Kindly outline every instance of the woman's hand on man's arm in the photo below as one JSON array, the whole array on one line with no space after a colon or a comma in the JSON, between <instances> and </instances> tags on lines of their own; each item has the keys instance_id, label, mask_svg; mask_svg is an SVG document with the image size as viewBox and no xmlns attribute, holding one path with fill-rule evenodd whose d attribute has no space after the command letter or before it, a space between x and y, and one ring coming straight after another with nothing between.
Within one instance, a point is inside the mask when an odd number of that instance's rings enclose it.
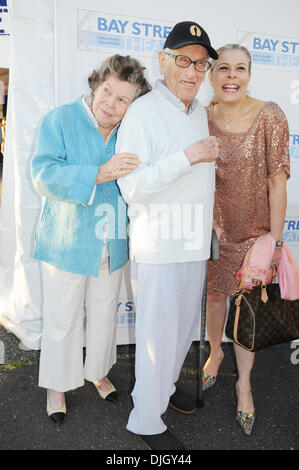
<instances>
[{"instance_id":1,"label":"woman's hand on man's arm","mask_svg":"<svg viewBox=\"0 0 299 470\"><path fill-rule=\"evenodd\" d=\"M110 181L116 180L121 177L127 175L135 170L139 167L140 163L138 156L132 154L124 153L118 153L113 156L110 160L100 166L96 180L96 184L101 184Z\"/></svg>"}]
</instances>

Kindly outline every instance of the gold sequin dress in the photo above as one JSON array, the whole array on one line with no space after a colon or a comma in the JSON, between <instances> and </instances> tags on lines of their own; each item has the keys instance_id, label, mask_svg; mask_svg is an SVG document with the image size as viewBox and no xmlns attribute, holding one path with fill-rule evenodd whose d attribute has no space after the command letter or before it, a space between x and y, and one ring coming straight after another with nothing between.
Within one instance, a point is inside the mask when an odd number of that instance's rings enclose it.
<instances>
[{"instance_id":1,"label":"gold sequin dress","mask_svg":"<svg viewBox=\"0 0 299 470\"><path fill-rule=\"evenodd\" d=\"M289 178L290 172L289 149L289 132L287 120L282 110L273 102L266 102L257 115L252 126L248 131L241 133L228 132L218 127L215 119L212 105L207 109L210 135L220 138L220 154L216 164L216 183L214 213L214 223L220 230L220 259L216 262L209 260L208 265L208 285L209 289L231 295L238 291L238 282L235 277L236 273L241 266L246 253L260 235L270 231L270 211L267 186L267 179L283 169Z\"/></svg>"}]
</instances>

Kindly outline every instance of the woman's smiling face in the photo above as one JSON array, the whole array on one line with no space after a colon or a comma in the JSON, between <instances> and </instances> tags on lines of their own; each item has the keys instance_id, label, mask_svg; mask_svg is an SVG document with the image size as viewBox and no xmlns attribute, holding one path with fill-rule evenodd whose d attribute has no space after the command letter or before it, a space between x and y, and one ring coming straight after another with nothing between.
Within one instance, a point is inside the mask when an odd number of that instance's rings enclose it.
<instances>
[{"instance_id":1,"label":"woman's smiling face","mask_svg":"<svg viewBox=\"0 0 299 470\"><path fill-rule=\"evenodd\" d=\"M228 102L236 102L242 99L246 96L248 85L251 77L250 72L250 66L249 59L245 52L241 50L231 50L221 53L215 65L209 74L210 83L218 100Z\"/></svg>"},{"instance_id":2,"label":"woman's smiling face","mask_svg":"<svg viewBox=\"0 0 299 470\"><path fill-rule=\"evenodd\" d=\"M137 85L129 83L128 81L123 81L111 74L95 91L91 109L99 124L101 126L105 128L113 128L121 121L128 108L133 101L137 91Z\"/></svg>"}]
</instances>

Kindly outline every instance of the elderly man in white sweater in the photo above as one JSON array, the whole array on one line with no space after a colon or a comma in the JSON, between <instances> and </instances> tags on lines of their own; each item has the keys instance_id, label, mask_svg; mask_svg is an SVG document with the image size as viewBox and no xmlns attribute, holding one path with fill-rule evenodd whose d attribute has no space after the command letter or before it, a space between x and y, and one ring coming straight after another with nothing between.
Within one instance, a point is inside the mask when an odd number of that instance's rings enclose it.
<instances>
[{"instance_id":1,"label":"elderly man in white sweater","mask_svg":"<svg viewBox=\"0 0 299 470\"><path fill-rule=\"evenodd\" d=\"M130 229L130 252L132 283L136 312L136 383L132 394L134 405L126 428L137 435L148 449L184 449L184 445L169 431L161 418L169 404L178 411L188 414L195 412L195 406L184 402L184 396L175 386L183 363L196 333L199 318L206 262L210 255L214 186L214 163L219 151L217 138L209 136L206 110L195 98L210 66L209 57L217 58L217 53L211 46L208 34L195 22L181 22L176 25L170 33L159 56L160 69L164 79L158 80L154 89L134 102L125 116L118 134L117 151L137 154L141 161L139 169L117 180L121 191L129 207Z\"/></svg>"}]
</instances>

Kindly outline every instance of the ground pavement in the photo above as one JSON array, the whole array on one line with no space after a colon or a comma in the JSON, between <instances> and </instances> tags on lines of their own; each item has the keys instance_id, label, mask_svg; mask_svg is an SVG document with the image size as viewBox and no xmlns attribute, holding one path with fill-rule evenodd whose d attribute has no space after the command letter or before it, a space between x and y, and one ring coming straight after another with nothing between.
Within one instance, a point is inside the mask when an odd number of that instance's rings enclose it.
<instances>
[{"instance_id":1,"label":"ground pavement","mask_svg":"<svg viewBox=\"0 0 299 470\"><path fill-rule=\"evenodd\" d=\"M17 338L0 327L0 341L5 345L5 362L0 367L0 450L83 450L136 451L145 449L134 435L126 430L126 422L132 406L130 394L134 381L134 346L118 346L118 361L111 371L109 377L119 392L119 403L113 404L102 400L91 382L82 387L67 394L67 403L68 413L62 425L57 427L46 415L46 392L37 386L39 353L35 351L24 352L19 349ZM184 416L169 408L163 418L168 427L179 437L188 450L299 450L299 343L285 344L261 351L257 354L252 379L252 384L257 416L253 434L249 437L242 433L236 423L236 400L234 392L234 384L236 380L236 369L231 344L224 343L225 357L215 387L205 392L203 408L197 410L196 415ZM191 348L182 370L180 382L183 387L196 395L196 382L198 363L198 343L194 342Z\"/></svg>"}]
</instances>

